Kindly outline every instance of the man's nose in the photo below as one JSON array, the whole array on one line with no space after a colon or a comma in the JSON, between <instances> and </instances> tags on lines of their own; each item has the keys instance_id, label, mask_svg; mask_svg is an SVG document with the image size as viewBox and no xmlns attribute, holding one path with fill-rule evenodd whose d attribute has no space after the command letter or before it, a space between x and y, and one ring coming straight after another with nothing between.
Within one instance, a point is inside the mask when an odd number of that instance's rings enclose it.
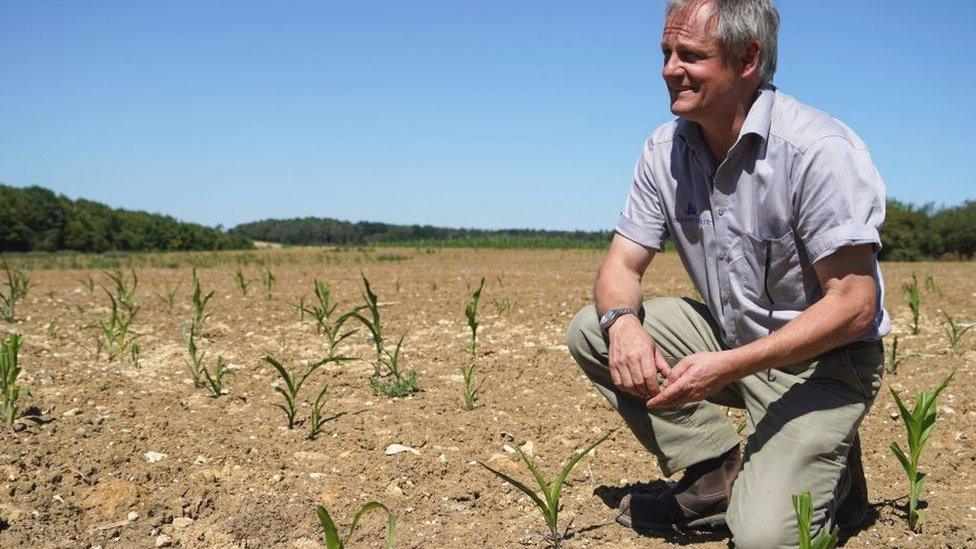
<instances>
[{"instance_id":1,"label":"man's nose","mask_svg":"<svg viewBox=\"0 0 976 549\"><path fill-rule=\"evenodd\" d=\"M673 53L666 58L662 70L662 76L666 79L677 78L681 76L681 70L680 63L676 55Z\"/></svg>"}]
</instances>

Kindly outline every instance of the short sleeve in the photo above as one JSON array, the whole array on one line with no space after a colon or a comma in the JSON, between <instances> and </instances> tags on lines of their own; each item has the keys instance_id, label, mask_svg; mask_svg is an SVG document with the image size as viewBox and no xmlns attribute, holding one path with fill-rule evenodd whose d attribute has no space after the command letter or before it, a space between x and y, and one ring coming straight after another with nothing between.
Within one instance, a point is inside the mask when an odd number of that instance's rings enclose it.
<instances>
[{"instance_id":1,"label":"short sleeve","mask_svg":"<svg viewBox=\"0 0 976 549\"><path fill-rule=\"evenodd\" d=\"M883 181L873 164L867 149L856 145L842 136L829 136L816 141L799 158L793 170L794 194L793 205L797 236L806 248L810 262L814 263L845 246L872 244L876 254L881 248L879 231L885 215L885 189Z\"/></svg>"},{"instance_id":2,"label":"short sleeve","mask_svg":"<svg viewBox=\"0 0 976 549\"><path fill-rule=\"evenodd\" d=\"M638 158L634 173L634 179L623 210L615 228L615 232L647 248L661 251L668 236L667 220L662 207L659 193L655 183L650 163L651 147L649 142L645 145L642 155Z\"/></svg>"}]
</instances>

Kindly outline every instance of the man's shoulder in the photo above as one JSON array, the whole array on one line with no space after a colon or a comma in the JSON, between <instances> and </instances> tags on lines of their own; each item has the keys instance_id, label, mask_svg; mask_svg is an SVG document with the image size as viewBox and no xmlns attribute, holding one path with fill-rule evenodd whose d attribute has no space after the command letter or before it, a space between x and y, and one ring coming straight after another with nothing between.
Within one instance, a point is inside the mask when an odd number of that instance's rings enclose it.
<instances>
[{"instance_id":1,"label":"man's shoulder","mask_svg":"<svg viewBox=\"0 0 976 549\"><path fill-rule=\"evenodd\" d=\"M655 154L662 154L669 155L672 144L676 137L676 132L682 119L676 118L659 126L651 132L644 142L643 155L646 159Z\"/></svg>"},{"instance_id":2,"label":"man's shoulder","mask_svg":"<svg viewBox=\"0 0 976 549\"><path fill-rule=\"evenodd\" d=\"M867 149L866 144L849 126L827 113L801 102L796 97L777 91L771 118L770 135L782 140L802 154L806 152L812 145L828 137L836 137L845 140L853 147L859 149Z\"/></svg>"}]
</instances>

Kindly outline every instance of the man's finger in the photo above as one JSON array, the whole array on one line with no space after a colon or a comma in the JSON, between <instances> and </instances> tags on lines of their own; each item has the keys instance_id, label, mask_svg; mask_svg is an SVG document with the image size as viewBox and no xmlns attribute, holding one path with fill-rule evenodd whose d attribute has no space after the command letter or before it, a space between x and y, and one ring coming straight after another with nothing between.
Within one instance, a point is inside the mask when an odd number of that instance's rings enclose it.
<instances>
[{"instance_id":1,"label":"man's finger","mask_svg":"<svg viewBox=\"0 0 976 549\"><path fill-rule=\"evenodd\" d=\"M672 405L675 400L680 389L679 385L669 385L654 397L647 401L646 408L665 407L673 406Z\"/></svg>"},{"instance_id":2,"label":"man's finger","mask_svg":"<svg viewBox=\"0 0 976 549\"><path fill-rule=\"evenodd\" d=\"M629 364L629 373L633 388L633 392L638 396L642 398L647 398L651 396L646 387L642 370L641 357L637 356L632 359Z\"/></svg>"},{"instance_id":3,"label":"man's finger","mask_svg":"<svg viewBox=\"0 0 976 549\"><path fill-rule=\"evenodd\" d=\"M615 387L621 388L621 379L619 374L618 369L615 365L611 365L609 369L610 369L610 373L612 381Z\"/></svg>"},{"instance_id":4,"label":"man's finger","mask_svg":"<svg viewBox=\"0 0 976 549\"><path fill-rule=\"evenodd\" d=\"M647 394L647 398L656 395L659 391L657 380L657 373L654 364L654 355L642 355L640 360L642 377Z\"/></svg>"},{"instance_id":5,"label":"man's finger","mask_svg":"<svg viewBox=\"0 0 976 549\"><path fill-rule=\"evenodd\" d=\"M671 369L670 373L667 378L669 384L674 384L684 373L690 367L690 362L685 358L678 362L675 367Z\"/></svg>"},{"instance_id":6,"label":"man's finger","mask_svg":"<svg viewBox=\"0 0 976 549\"><path fill-rule=\"evenodd\" d=\"M661 351L659 347L655 346L653 359L654 359L657 370L666 379L670 376L671 368L668 364Z\"/></svg>"}]
</instances>

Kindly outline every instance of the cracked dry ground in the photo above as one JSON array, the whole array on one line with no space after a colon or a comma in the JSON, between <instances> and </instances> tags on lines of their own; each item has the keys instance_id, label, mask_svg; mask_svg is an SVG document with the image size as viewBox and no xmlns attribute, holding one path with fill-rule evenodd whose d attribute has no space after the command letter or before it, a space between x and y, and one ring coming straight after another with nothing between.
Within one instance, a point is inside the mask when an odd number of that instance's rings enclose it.
<instances>
[{"instance_id":1,"label":"cracked dry ground","mask_svg":"<svg viewBox=\"0 0 976 549\"><path fill-rule=\"evenodd\" d=\"M32 269L30 291L14 323L0 323L0 336L14 330L25 335L20 359L31 394L23 402L41 412L42 423L29 422L23 431L0 430L0 547L319 547L323 543L313 507L324 504L344 526L361 503L375 499L387 503L397 516L396 547L493 547L542 546L543 522L529 500L476 464L481 460L525 480L529 478L509 449L531 442L542 469L550 475L576 450L622 423L572 363L562 339L570 317L588 301L599 251L380 250L339 251L317 248L234 253L136 257L138 315L134 325L142 355L138 363L95 356L94 324L109 312L104 292L87 288L89 275L98 283L107 278L95 269ZM888 288L886 300L905 361L886 382L861 431L873 513L867 526L846 544L850 547L976 547L976 390L973 383L976 336L967 335L961 356L950 355L938 309L943 308L963 322L976 321L976 265L969 263L884 264ZM311 297L314 278L328 282L344 306L361 302L360 270L372 280L391 339L405 333L402 362L419 373L422 391L406 399L390 399L374 394L369 385L371 346L362 330L345 342L342 353L359 359L319 370L303 392L299 417L304 418L320 386L330 384L325 413L338 415L313 442L305 439L306 425L289 432L272 386L277 375L261 358L270 353L290 366L322 356L322 339L292 304ZM614 506L630 484L659 478L657 466L626 429L621 429L577 466L564 490L561 521L573 523L566 547L661 547L673 544L725 548L723 536L641 535L615 525ZM922 460L927 507L921 534L909 533L904 516L908 482L887 446L905 436L887 385L909 394L917 388L931 389L954 368L958 375L940 399L939 420ZM180 328L189 318L189 263L197 264L204 291L216 290L201 345L209 360L221 354L235 371L225 379L230 393L215 399L189 384ZM485 277L478 365L485 384L475 410L462 411L460 372L468 329L463 313L470 291ZM694 295L676 254L659 254L644 281L647 295ZM920 335L909 335L910 314L899 286L914 273L935 280L937 287L923 292ZM258 259L267 261L278 280L270 301L255 281L247 298L238 294L233 277L239 260L247 277L259 278ZM380 547L384 524L379 516L368 516L351 547ZM172 311L160 296L182 280ZM403 444L420 452L385 453L390 444Z\"/></svg>"}]
</instances>

